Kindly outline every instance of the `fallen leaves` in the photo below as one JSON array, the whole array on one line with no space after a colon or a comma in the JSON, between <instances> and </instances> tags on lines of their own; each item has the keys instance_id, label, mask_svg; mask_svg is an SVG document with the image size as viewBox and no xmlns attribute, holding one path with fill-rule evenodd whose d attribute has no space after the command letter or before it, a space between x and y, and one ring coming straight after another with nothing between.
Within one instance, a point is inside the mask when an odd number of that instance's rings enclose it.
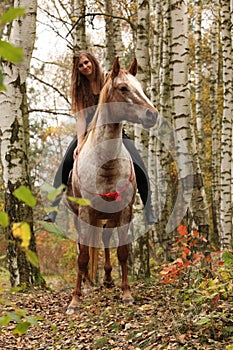
<instances>
[{"instance_id":1,"label":"fallen leaves","mask_svg":"<svg viewBox=\"0 0 233 350\"><path fill-rule=\"evenodd\" d=\"M132 293L136 302L132 305L122 305L120 298L120 290L116 287L109 290L100 286L93 288L90 294L83 296L80 311L76 314L68 317L65 312L71 298L71 289L55 290L49 290L35 289L27 293L18 292L2 294L1 300L6 302L3 305L2 318L16 309L25 311L19 321L31 324L24 335L12 334L17 324L18 319L12 320L6 325L2 327L2 332L0 336L0 349L29 349L76 350L95 349L136 350L168 349L179 350L183 349L198 350L225 350L227 345L232 344L232 303L219 300L218 305L212 303L206 304L204 300L195 305L191 303L186 305L183 298L185 294L175 290L173 286L158 284L155 279L148 282L136 282L132 284Z\"/></svg>"}]
</instances>

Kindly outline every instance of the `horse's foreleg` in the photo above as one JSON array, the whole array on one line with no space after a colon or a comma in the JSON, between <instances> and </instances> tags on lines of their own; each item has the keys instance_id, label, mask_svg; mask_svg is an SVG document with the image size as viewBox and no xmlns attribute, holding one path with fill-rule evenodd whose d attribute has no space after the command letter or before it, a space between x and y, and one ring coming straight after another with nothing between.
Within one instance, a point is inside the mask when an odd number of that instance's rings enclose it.
<instances>
[{"instance_id":1,"label":"horse's foreleg","mask_svg":"<svg viewBox=\"0 0 233 350\"><path fill-rule=\"evenodd\" d=\"M114 280L113 280L111 275L112 267L110 257L110 250L109 246L110 240L112 233L112 229L110 229L104 228L102 237L105 249L105 261L104 268L105 272L104 281L104 285L109 288L113 286L114 284Z\"/></svg>"},{"instance_id":2,"label":"horse's foreleg","mask_svg":"<svg viewBox=\"0 0 233 350\"><path fill-rule=\"evenodd\" d=\"M76 284L73 294L71 302L69 305L66 313L68 314L72 314L76 312L79 308L80 304L80 298L82 294L81 289L81 285L83 280L85 280L88 273L89 252L89 250L88 246L82 245L80 243L80 250L78 258L78 270Z\"/></svg>"},{"instance_id":3,"label":"horse's foreleg","mask_svg":"<svg viewBox=\"0 0 233 350\"><path fill-rule=\"evenodd\" d=\"M130 286L128 280L127 269L128 249L128 245L126 244L124 245L120 245L117 250L118 258L119 262L121 266L122 272L122 282L121 287L123 294L122 300L126 303L131 303L134 301L130 291ZM119 245L121 242L121 240L119 240Z\"/></svg>"}]
</instances>

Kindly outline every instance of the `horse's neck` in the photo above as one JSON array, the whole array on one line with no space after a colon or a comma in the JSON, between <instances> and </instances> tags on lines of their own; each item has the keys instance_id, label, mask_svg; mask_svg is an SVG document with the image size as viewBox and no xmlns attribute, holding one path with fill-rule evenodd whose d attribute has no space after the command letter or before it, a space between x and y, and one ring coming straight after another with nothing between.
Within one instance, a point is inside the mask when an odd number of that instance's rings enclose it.
<instances>
[{"instance_id":1,"label":"horse's neck","mask_svg":"<svg viewBox=\"0 0 233 350\"><path fill-rule=\"evenodd\" d=\"M108 107L105 106L99 110L98 113L98 117L96 123L96 125L92 132L92 142L96 144L99 144L105 142L103 141L112 140L118 140L119 144L119 146L122 145L122 123L117 122L117 123L114 122L114 118L111 114L108 108ZM113 143L116 145L116 142Z\"/></svg>"},{"instance_id":2,"label":"horse's neck","mask_svg":"<svg viewBox=\"0 0 233 350\"><path fill-rule=\"evenodd\" d=\"M114 115L109 112L109 108L107 104L103 106L98 106L97 111L92 124L90 132L88 135L79 157L80 161L84 158L87 163L87 159L93 166L106 163L111 159L122 158L128 158L128 154L122 141L122 123L113 123Z\"/></svg>"},{"instance_id":3,"label":"horse's neck","mask_svg":"<svg viewBox=\"0 0 233 350\"><path fill-rule=\"evenodd\" d=\"M122 139L122 123L107 123L103 124L98 124L93 133L93 139L98 140L98 142L102 142L104 140L118 139Z\"/></svg>"}]
</instances>

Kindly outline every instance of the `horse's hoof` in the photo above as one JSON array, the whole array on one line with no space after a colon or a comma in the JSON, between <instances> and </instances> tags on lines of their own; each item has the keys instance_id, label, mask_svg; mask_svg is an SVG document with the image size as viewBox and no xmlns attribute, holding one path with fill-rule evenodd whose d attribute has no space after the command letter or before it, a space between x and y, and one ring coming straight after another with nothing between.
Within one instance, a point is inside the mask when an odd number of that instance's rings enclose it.
<instances>
[{"instance_id":1,"label":"horse's hoof","mask_svg":"<svg viewBox=\"0 0 233 350\"><path fill-rule=\"evenodd\" d=\"M115 284L114 280L110 280L112 281L104 281L104 283L103 283L106 288L110 288L114 286L115 286Z\"/></svg>"},{"instance_id":2,"label":"horse's hoof","mask_svg":"<svg viewBox=\"0 0 233 350\"><path fill-rule=\"evenodd\" d=\"M78 306L69 306L67 309L66 314L69 315L70 315L74 314L80 310L80 307Z\"/></svg>"}]
</instances>

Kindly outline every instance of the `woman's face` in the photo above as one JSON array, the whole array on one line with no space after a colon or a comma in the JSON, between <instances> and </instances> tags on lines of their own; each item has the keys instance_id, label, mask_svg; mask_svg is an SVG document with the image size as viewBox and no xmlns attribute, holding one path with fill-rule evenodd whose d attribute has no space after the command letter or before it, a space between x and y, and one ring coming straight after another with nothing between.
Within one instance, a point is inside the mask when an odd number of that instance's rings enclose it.
<instances>
[{"instance_id":1,"label":"woman's face","mask_svg":"<svg viewBox=\"0 0 233 350\"><path fill-rule=\"evenodd\" d=\"M79 61L78 68L80 73L87 77L88 77L92 74L93 70L93 66L91 62L88 58L88 57L84 55L82 56L81 57Z\"/></svg>"}]
</instances>

